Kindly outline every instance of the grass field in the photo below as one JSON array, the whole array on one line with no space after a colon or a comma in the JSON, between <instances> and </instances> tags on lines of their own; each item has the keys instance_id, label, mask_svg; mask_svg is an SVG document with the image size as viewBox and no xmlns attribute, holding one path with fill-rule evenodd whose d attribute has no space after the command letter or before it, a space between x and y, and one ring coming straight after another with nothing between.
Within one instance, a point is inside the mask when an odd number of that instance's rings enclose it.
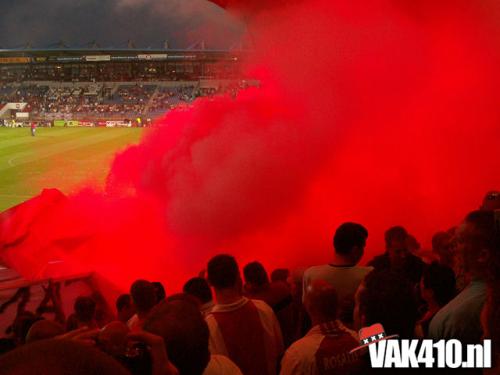
<instances>
[{"instance_id":1,"label":"grass field","mask_svg":"<svg viewBox=\"0 0 500 375\"><path fill-rule=\"evenodd\" d=\"M116 152L130 144L138 142L142 133L142 129L132 128L37 128L36 137L32 137L28 128L8 128L0 127L0 212L37 194L45 187L55 187L67 192L83 181L91 180L99 182L103 181L113 156Z\"/></svg>"}]
</instances>

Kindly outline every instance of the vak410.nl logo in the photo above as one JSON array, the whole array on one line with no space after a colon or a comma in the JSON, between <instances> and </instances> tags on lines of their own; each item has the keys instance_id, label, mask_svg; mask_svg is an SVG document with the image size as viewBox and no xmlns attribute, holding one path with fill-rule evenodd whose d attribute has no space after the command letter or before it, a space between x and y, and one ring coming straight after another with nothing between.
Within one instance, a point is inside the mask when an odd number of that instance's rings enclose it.
<instances>
[{"instance_id":1,"label":"vak410.nl logo","mask_svg":"<svg viewBox=\"0 0 500 375\"><path fill-rule=\"evenodd\" d=\"M464 345L457 339L433 341L433 340L404 340L395 339L397 335L387 336L381 324L375 324L372 326L364 328L359 332L360 342L360 346L354 349L353 351L368 347L372 368L491 368L491 340L485 340L480 344L470 344Z\"/></svg>"}]
</instances>

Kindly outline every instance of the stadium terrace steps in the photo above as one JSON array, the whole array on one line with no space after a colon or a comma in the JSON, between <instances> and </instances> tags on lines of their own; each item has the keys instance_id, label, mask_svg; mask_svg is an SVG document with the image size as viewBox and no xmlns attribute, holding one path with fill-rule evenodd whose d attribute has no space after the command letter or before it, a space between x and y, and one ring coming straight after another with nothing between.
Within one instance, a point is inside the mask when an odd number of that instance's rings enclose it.
<instances>
[{"instance_id":1,"label":"stadium terrace steps","mask_svg":"<svg viewBox=\"0 0 500 375\"><path fill-rule=\"evenodd\" d=\"M154 90L145 107L144 108L144 113L150 113L150 110L153 104L154 100L160 91L160 86L157 85Z\"/></svg>"}]
</instances>

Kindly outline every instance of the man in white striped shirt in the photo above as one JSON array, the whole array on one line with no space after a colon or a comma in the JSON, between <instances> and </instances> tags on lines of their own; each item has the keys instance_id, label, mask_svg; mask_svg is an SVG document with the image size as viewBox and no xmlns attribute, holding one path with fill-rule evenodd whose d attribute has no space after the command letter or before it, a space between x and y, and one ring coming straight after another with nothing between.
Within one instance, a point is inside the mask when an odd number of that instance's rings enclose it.
<instances>
[{"instance_id":1,"label":"man in white striped shirt","mask_svg":"<svg viewBox=\"0 0 500 375\"><path fill-rule=\"evenodd\" d=\"M245 375L261 375L265 374L272 375L276 374L279 358L283 351L283 341L278 321L271 308L264 301L252 300L242 296L242 281L236 260L231 255L217 255L208 262L208 281L215 291L216 303L211 312L207 315L206 319L210 332L210 350L212 354L220 354L225 355L235 362Z\"/></svg>"}]
</instances>

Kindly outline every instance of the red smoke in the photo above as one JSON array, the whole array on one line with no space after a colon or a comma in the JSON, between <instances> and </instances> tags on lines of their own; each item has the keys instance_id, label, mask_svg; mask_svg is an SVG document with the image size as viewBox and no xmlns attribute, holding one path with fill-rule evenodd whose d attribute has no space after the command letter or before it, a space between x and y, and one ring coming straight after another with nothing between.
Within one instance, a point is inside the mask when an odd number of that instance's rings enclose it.
<instances>
[{"instance_id":1,"label":"red smoke","mask_svg":"<svg viewBox=\"0 0 500 375\"><path fill-rule=\"evenodd\" d=\"M86 192L73 196L58 221L93 228L98 232L92 242L73 250L67 261L88 266L126 288L134 278L162 279L170 291L203 268L210 256L220 252L234 253L241 262L259 259L267 266L305 266L330 259L332 231L343 221L361 221L370 231L368 250L371 255L381 250L383 230L392 225L403 225L426 245L433 232L457 224L468 211L478 206L485 191L500 187L500 137L498 96L500 52L500 3L493 1L380 1L376 2L317 0L259 15L251 25L258 53L250 67L262 78L262 87L241 92L236 100L225 98L198 100L192 110L167 114L156 129L150 130L139 145L127 149L115 158L104 193ZM66 228L53 222L52 231Z\"/></svg>"}]
</instances>

